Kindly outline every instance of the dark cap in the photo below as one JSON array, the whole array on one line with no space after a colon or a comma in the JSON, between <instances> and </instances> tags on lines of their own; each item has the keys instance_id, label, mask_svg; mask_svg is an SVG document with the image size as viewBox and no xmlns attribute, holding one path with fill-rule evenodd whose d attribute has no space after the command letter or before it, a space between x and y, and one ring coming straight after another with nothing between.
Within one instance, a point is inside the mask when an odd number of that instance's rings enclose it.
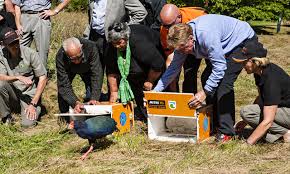
<instances>
[{"instance_id":1,"label":"dark cap","mask_svg":"<svg viewBox=\"0 0 290 174\"><path fill-rule=\"evenodd\" d=\"M234 61L239 63L254 57L263 58L261 57L266 57L267 53L267 49L263 48L263 44L262 44L256 40L250 40L250 42L249 40L238 54L236 54L232 57Z\"/></svg>"},{"instance_id":2,"label":"dark cap","mask_svg":"<svg viewBox=\"0 0 290 174\"><path fill-rule=\"evenodd\" d=\"M14 29L7 27L6 27L2 29L0 33L0 39L1 43L5 44L3 45L8 45L17 40L19 40L19 38L17 34Z\"/></svg>"}]
</instances>

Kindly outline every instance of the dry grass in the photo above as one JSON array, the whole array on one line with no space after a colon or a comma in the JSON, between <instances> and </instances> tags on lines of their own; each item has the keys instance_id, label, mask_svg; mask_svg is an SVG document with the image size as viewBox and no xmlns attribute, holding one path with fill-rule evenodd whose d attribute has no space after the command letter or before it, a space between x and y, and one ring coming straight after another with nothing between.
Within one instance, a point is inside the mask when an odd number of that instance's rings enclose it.
<instances>
[{"instance_id":1,"label":"dry grass","mask_svg":"<svg viewBox=\"0 0 290 174\"><path fill-rule=\"evenodd\" d=\"M53 114L58 112L56 80L54 71L55 67L54 58L62 40L70 36L81 36L87 21L87 14L62 13L53 19L53 29L51 49L49 59L49 68L52 72L52 76L43 96L43 101L47 108L49 114L45 116L39 126L33 129L26 130L22 130L18 125L9 127L0 125L0 173L115 173L224 173L290 173L290 145L281 143L273 144L261 144L249 147L244 145L239 141L233 141L227 144L217 144L209 142L200 144L177 143L165 143L149 141L145 133L140 133L132 132L123 136L111 137L106 141L99 142L99 146L91 156L84 162L79 160L82 150L87 148L87 141L81 139L74 134L62 133L62 129L58 126L57 121ZM290 36L285 34L290 28L283 28L284 34L272 35L259 35L260 40L268 49L270 59L274 62L281 66L290 74L290 55L288 52L290 49ZM243 72L237 81L235 87L236 91L237 119L239 119L239 112L240 106L251 103L256 95L256 90L252 76L250 76ZM84 93L83 85L77 78L74 83L74 88L80 98Z\"/></svg>"}]
</instances>

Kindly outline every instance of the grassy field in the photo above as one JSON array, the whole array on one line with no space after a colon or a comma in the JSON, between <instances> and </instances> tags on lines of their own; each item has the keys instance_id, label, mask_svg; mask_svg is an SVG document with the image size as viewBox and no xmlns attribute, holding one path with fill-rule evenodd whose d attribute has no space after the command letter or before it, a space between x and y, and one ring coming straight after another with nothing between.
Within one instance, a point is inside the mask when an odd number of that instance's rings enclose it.
<instances>
[{"instance_id":1,"label":"grassy field","mask_svg":"<svg viewBox=\"0 0 290 174\"><path fill-rule=\"evenodd\" d=\"M70 36L81 36L87 22L87 15L78 13L61 13L53 19L53 28L51 48L49 58L49 67L51 75L50 80L43 96L43 101L47 108L48 114L44 116L38 127L26 130L21 129L18 122L13 126L8 126L0 125L0 173L21 173L25 174L36 173L75 173L79 174L86 173L290 173L290 145L281 143L271 144L260 144L250 147L243 144L238 140L232 141L226 144L219 144L208 142L198 144L178 143L163 143L148 140L146 133L141 131L137 128L132 132L123 136L114 137L110 137L106 140L100 142L98 147L90 157L85 161L80 161L80 157L84 150L88 149L88 142L73 134L63 133L63 128L57 124L57 118L52 115L58 113L57 94L54 58L62 40ZM267 27L259 27L256 30L259 35L259 39L268 49L268 55L271 61L281 66L290 74L290 56L289 52L290 48L290 28L283 27L280 34L275 34L275 26ZM254 84L253 77L243 72L239 77L235 85L236 93L236 116L238 121L240 118L239 113L240 107L253 102L257 92ZM79 83L79 78L74 81L74 88L77 92L80 98L84 95L84 90L83 83Z\"/></svg>"}]
</instances>

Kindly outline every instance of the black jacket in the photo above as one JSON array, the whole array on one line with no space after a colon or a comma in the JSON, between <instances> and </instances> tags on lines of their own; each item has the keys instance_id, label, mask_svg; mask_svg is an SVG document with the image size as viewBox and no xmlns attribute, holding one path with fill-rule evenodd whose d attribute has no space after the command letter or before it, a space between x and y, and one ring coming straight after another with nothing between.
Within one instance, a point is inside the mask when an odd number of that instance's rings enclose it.
<instances>
[{"instance_id":1,"label":"black jacket","mask_svg":"<svg viewBox=\"0 0 290 174\"><path fill-rule=\"evenodd\" d=\"M130 25L131 33L130 32L129 42L131 51L131 55L130 70L129 74L138 74L143 73L147 74L150 70L158 71L160 72L164 70L165 66L165 55L163 54L163 50L161 45L160 40L159 32L153 30L146 26L137 24L133 24L135 25Z\"/></svg>"},{"instance_id":2,"label":"black jacket","mask_svg":"<svg viewBox=\"0 0 290 174\"><path fill-rule=\"evenodd\" d=\"M82 49L84 56L80 64L75 64L71 62L69 57L66 54L62 46L56 56L57 83L58 92L62 97L69 105L74 107L75 104L78 99L73 90L71 83L70 77L74 77L77 73L78 74L90 73L91 89L91 99L98 101L100 97L103 79L103 72L101 63L99 57L99 53L97 47L95 43L86 39L80 39L81 44L83 44Z\"/></svg>"}]
</instances>

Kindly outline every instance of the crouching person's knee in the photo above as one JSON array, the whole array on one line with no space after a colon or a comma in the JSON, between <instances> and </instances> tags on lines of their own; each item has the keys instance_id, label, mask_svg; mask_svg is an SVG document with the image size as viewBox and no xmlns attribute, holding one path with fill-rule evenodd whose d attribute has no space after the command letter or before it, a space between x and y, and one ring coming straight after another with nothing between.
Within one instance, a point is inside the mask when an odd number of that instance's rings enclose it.
<instances>
[{"instance_id":1,"label":"crouching person's knee","mask_svg":"<svg viewBox=\"0 0 290 174\"><path fill-rule=\"evenodd\" d=\"M21 121L21 125L23 128L27 128L36 126L37 125L38 117L39 119L40 110L41 112L39 105L36 109L36 117L37 118L33 119L28 118L25 112L23 113L22 111L21 118L22 116Z\"/></svg>"},{"instance_id":2,"label":"crouching person's knee","mask_svg":"<svg viewBox=\"0 0 290 174\"><path fill-rule=\"evenodd\" d=\"M37 120L30 120L26 118L24 118L26 119L22 118L21 125L23 128L27 128L36 126L37 124Z\"/></svg>"},{"instance_id":3,"label":"crouching person's knee","mask_svg":"<svg viewBox=\"0 0 290 174\"><path fill-rule=\"evenodd\" d=\"M258 122L260 117L260 113L261 113L259 105L255 104L253 105L248 105L241 108L240 114L243 120L248 123L254 123Z\"/></svg>"}]
</instances>

